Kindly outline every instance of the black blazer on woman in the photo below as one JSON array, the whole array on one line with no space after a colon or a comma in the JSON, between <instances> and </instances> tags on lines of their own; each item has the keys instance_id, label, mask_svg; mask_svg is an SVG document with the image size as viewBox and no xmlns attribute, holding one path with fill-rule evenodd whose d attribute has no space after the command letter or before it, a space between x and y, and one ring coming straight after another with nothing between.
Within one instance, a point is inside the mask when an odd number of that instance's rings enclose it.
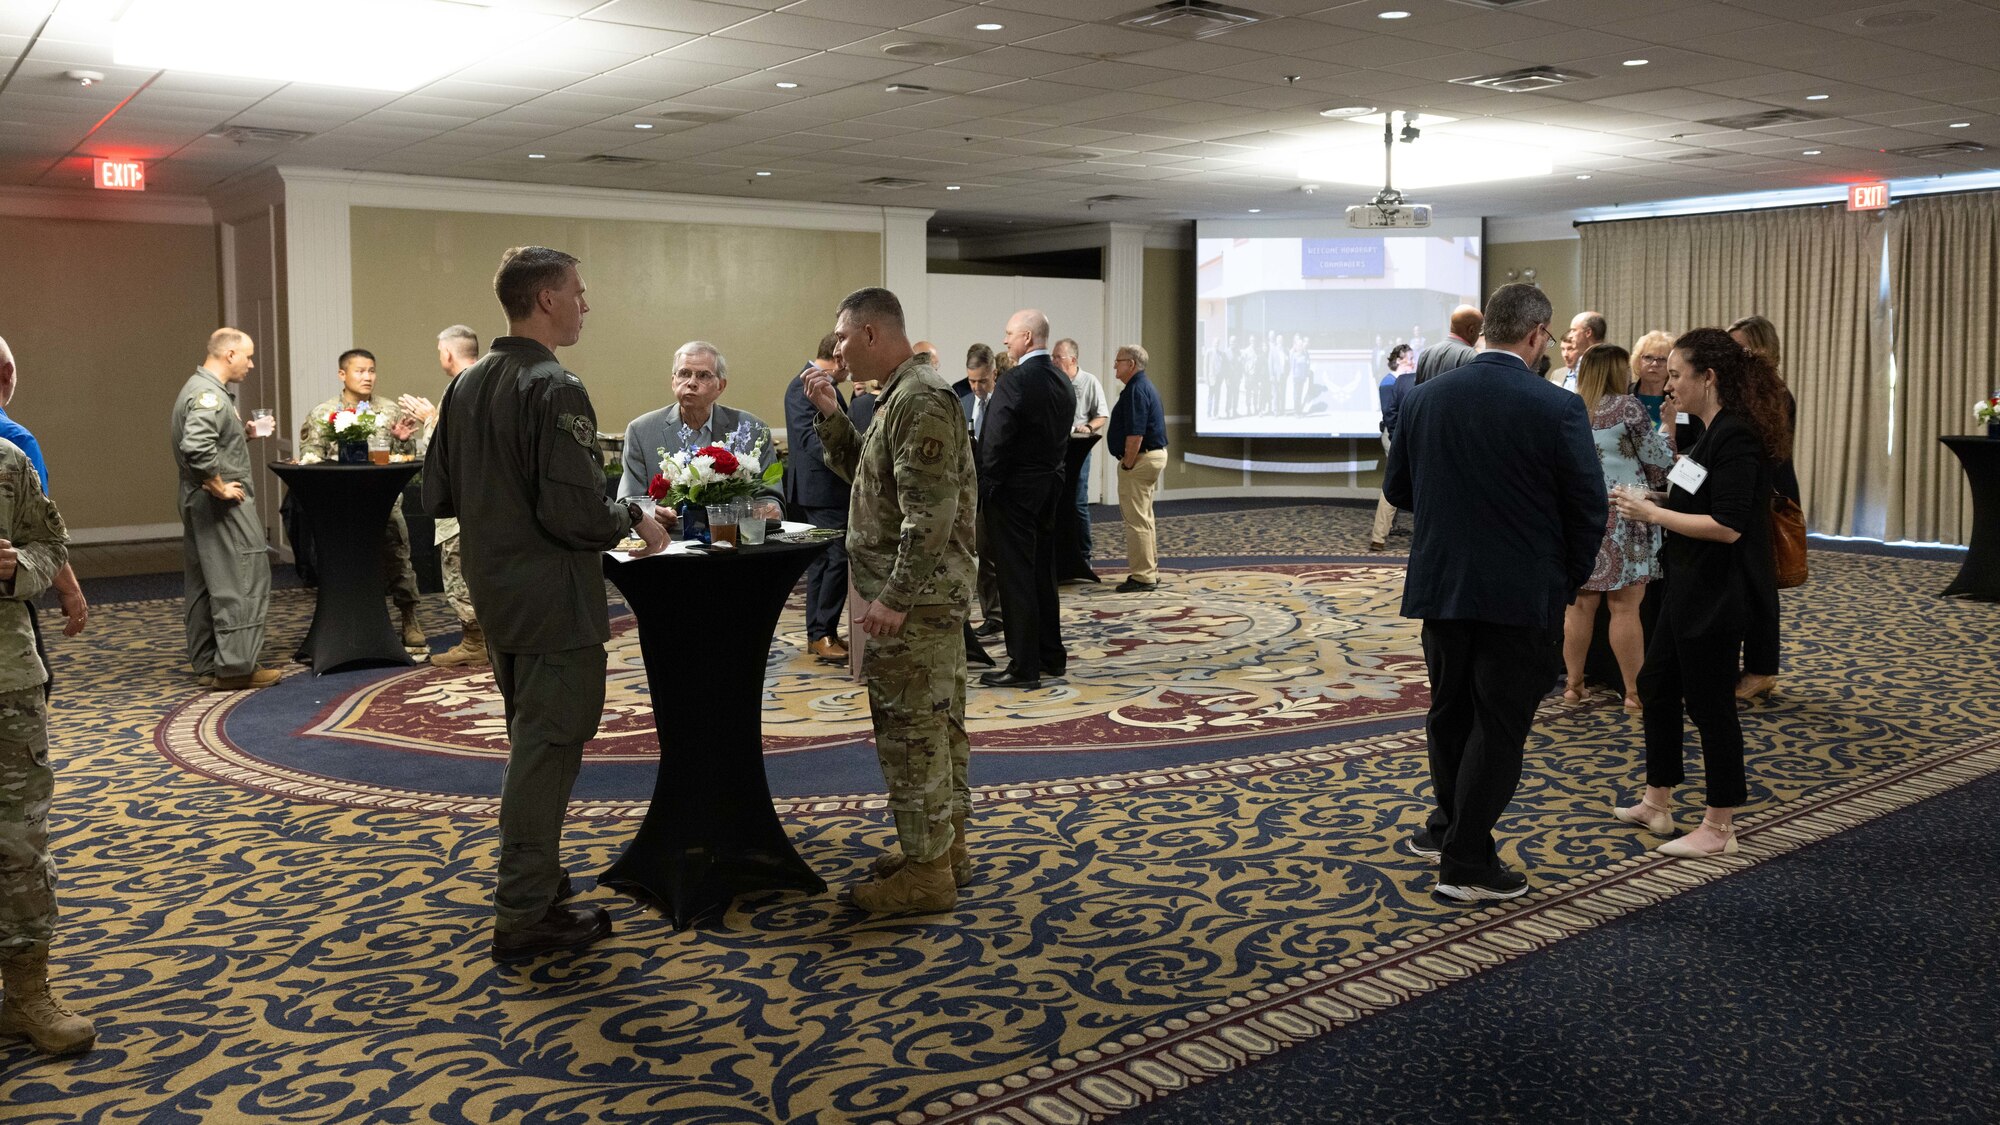
<instances>
[{"instance_id":1,"label":"black blazer on woman","mask_svg":"<svg viewBox=\"0 0 2000 1125\"><path fill-rule=\"evenodd\" d=\"M1742 634L1747 627L1754 597L1776 598L1771 542L1771 471L1760 440L1748 417L1724 409L1684 456L1709 471L1698 492L1691 493L1671 484L1665 506L1672 511L1707 515L1742 535L1729 544L1666 532L1662 556L1665 575L1664 606L1679 637Z\"/></svg>"}]
</instances>

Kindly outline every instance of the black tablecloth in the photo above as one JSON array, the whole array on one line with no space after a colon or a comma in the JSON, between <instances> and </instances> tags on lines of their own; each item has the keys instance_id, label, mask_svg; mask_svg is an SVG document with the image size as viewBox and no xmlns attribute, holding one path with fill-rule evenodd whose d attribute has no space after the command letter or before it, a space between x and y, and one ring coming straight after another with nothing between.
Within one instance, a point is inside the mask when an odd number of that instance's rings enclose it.
<instances>
[{"instance_id":1,"label":"black tablecloth","mask_svg":"<svg viewBox=\"0 0 2000 1125\"><path fill-rule=\"evenodd\" d=\"M761 712L769 651L786 598L809 564L832 541L823 539L799 544L772 543L710 554L664 555L624 561L606 555L604 570L636 617L660 749L660 764L649 812L622 857L599 878L603 885L643 892L660 903L677 929L748 891L776 888L822 893L827 885L798 857L772 806L762 755Z\"/></svg>"},{"instance_id":2,"label":"black tablecloth","mask_svg":"<svg viewBox=\"0 0 2000 1125\"><path fill-rule=\"evenodd\" d=\"M1983 600L2000 600L2000 438L1953 436L1939 439L1959 460L1971 489L1974 504L1973 525L1967 555L1957 577L1941 594Z\"/></svg>"},{"instance_id":3,"label":"black tablecloth","mask_svg":"<svg viewBox=\"0 0 2000 1125\"><path fill-rule=\"evenodd\" d=\"M1102 581L1092 568L1083 550L1078 520L1074 510L1074 498L1077 480L1092 449L1102 439L1102 435L1094 433L1089 435L1072 435L1069 440L1065 469L1065 477L1055 530L1053 556L1058 581L1081 580L1094 582Z\"/></svg>"},{"instance_id":4,"label":"black tablecloth","mask_svg":"<svg viewBox=\"0 0 2000 1125\"><path fill-rule=\"evenodd\" d=\"M388 615L383 557L389 514L408 480L421 469L420 461L380 465L322 463L306 465L272 461L270 468L294 495L315 547L318 576L317 600L311 626L298 653L317 675L353 666L413 663Z\"/></svg>"}]
</instances>

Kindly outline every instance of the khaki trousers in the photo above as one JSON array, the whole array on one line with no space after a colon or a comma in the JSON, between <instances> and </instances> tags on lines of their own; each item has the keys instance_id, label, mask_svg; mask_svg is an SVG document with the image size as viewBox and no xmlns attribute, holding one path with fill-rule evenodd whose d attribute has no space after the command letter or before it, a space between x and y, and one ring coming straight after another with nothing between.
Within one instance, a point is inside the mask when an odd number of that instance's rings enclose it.
<instances>
[{"instance_id":1,"label":"khaki trousers","mask_svg":"<svg viewBox=\"0 0 2000 1125\"><path fill-rule=\"evenodd\" d=\"M1125 531L1127 566L1130 578L1142 582L1158 582L1158 565L1153 499L1167 459L1165 449L1158 449L1140 455L1132 469L1126 471L1121 465L1118 478L1118 498Z\"/></svg>"},{"instance_id":2,"label":"khaki trousers","mask_svg":"<svg viewBox=\"0 0 2000 1125\"><path fill-rule=\"evenodd\" d=\"M1371 543L1383 543L1393 528L1397 509L1387 499L1385 495L1379 498L1371 529ZM1387 458L1391 443L1389 438L1385 436L1381 440L1384 455L1382 463L1386 472Z\"/></svg>"}]
</instances>

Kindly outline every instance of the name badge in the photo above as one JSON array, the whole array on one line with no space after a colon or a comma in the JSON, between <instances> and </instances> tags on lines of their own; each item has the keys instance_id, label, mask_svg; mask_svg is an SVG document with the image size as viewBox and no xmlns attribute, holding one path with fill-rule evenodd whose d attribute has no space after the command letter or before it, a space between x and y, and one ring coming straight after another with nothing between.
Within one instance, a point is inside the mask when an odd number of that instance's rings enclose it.
<instances>
[{"instance_id":1,"label":"name badge","mask_svg":"<svg viewBox=\"0 0 2000 1125\"><path fill-rule=\"evenodd\" d=\"M1668 476L1669 482L1690 494L1697 493L1705 481L1709 471L1689 457L1682 457L1676 463Z\"/></svg>"},{"instance_id":2,"label":"name badge","mask_svg":"<svg viewBox=\"0 0 2000 1125\"><path fill-rule=\"evenodd\" d=\"M1690 423L1690 417L1688 413L1684 412L1678 412L1675 417L1675 423L1677 426L1682 425L1686 425Z\"/></svg>"}]
</instances>

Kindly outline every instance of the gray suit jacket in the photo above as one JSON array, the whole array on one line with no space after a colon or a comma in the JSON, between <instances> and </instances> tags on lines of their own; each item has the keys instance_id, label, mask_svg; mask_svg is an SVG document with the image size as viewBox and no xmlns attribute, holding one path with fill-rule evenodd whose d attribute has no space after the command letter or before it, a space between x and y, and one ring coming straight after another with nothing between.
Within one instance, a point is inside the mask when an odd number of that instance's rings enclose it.
<instances>
[{"instance_id":1,"label":"gray suit jacket","mask_svg":"<svg viewBox=\"0 0 2000 1125\"><path fill-rule=\"evenodd\" d=\"M659 471L661 449L670 454L682 451L680 410L678 402L632 419L626 429L622 462L624 470L618 493L619 498L646 495L649 484ZM755 443L752 450L761 464L768 467L776 455L768 426L754 415L717 403L711 411L712 442L720 444L746 420L750 423ZM781 500L781 492L775 487L766 487L759 493Z\"/></svg>"}]
</instances>

